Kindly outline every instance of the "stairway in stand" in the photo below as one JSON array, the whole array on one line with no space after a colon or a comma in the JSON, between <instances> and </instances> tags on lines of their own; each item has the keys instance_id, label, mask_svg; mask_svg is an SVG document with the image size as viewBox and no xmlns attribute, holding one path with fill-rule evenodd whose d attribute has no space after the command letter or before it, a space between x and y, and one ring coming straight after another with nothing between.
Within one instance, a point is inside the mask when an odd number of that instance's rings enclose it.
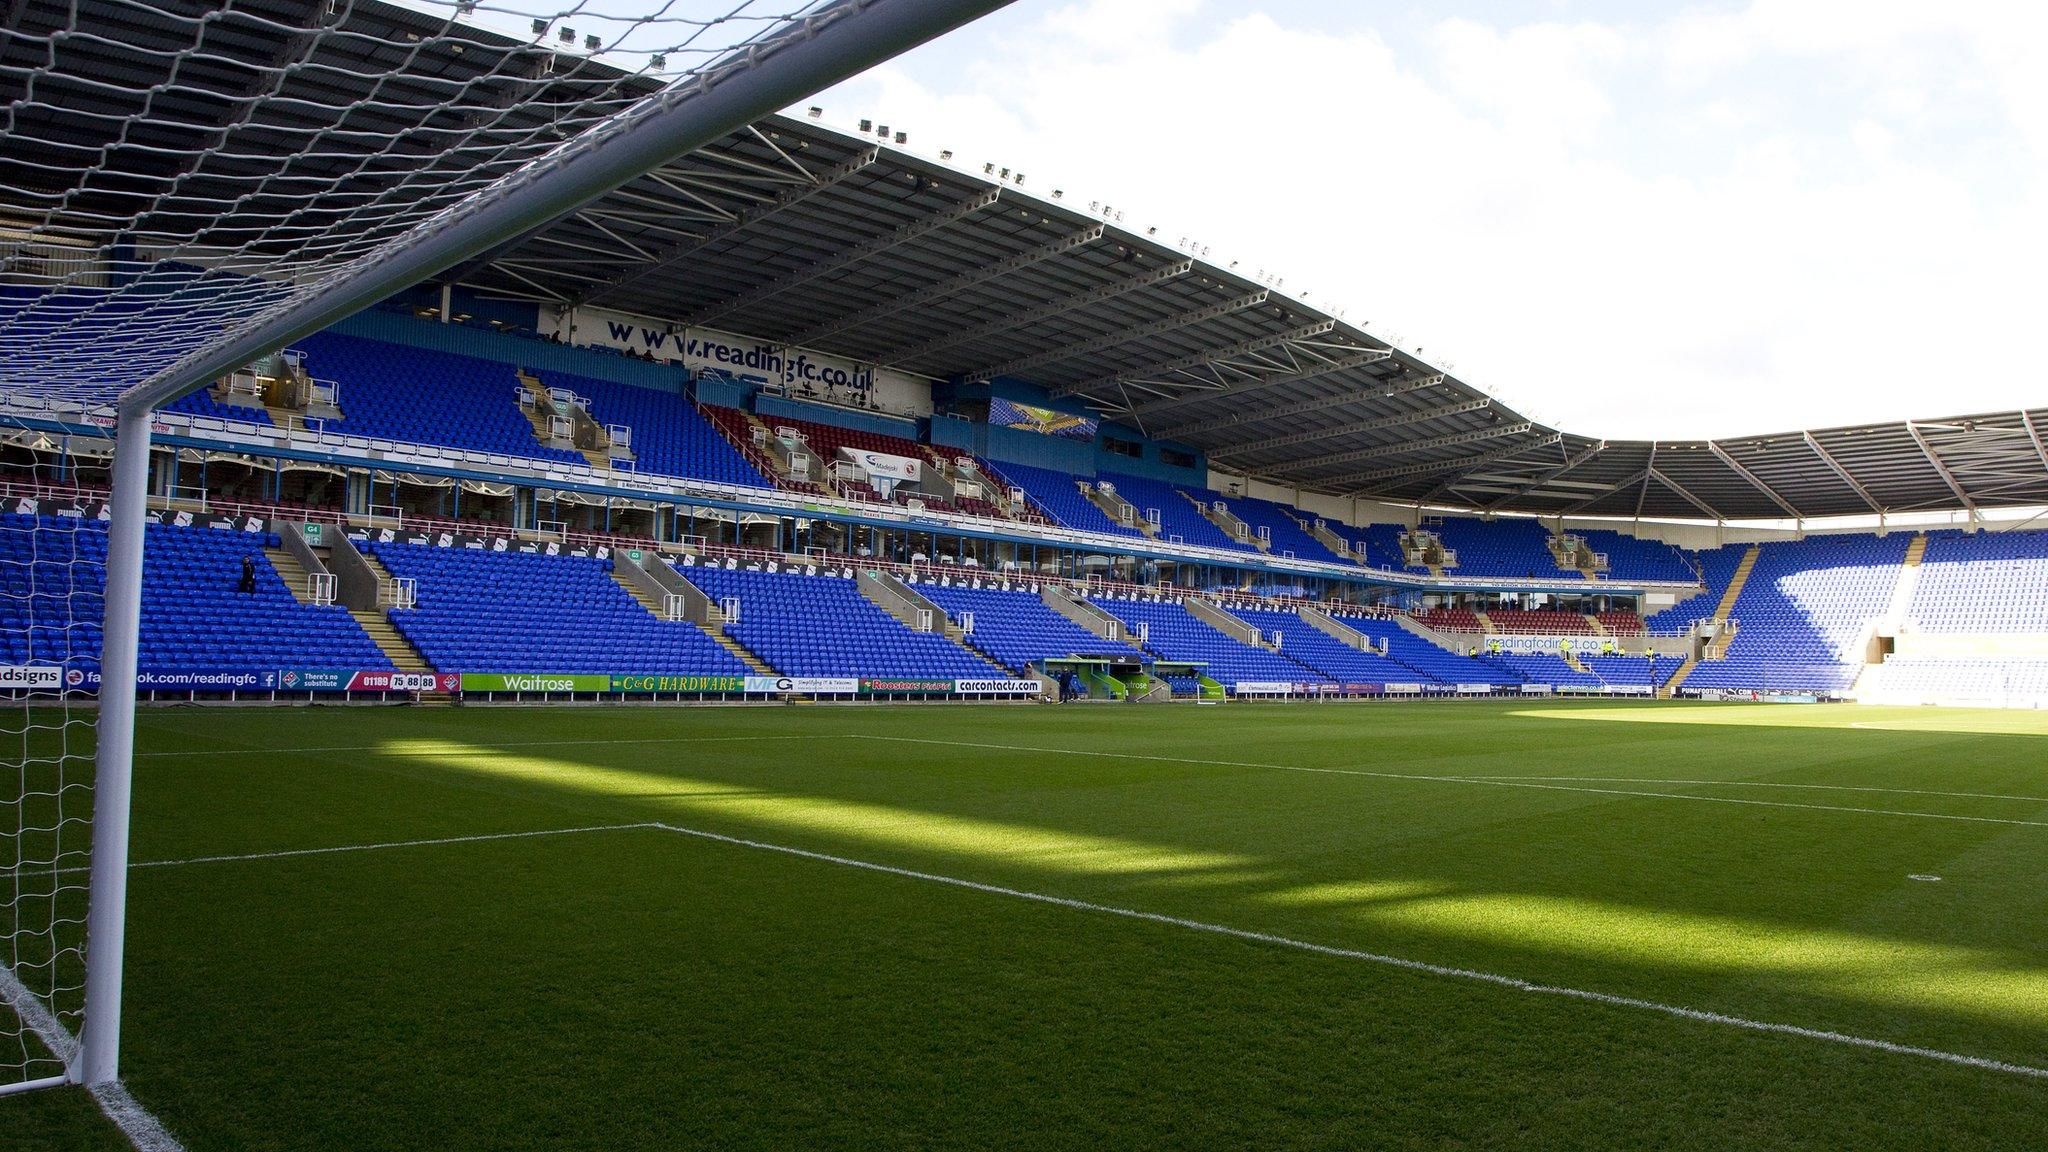
<instances>
[{"instance_id":1,"label":"stairway in stand","mask_svg":"<svg viewBox=\"0 0 2048 1152\"><path fill-rule=\"evenodd\" d=\"M350 614L359 624L397 670L402 672L425 673L435 671L393 625L385 612L380 609L350 610Z\"/></svg>"},{"instance_id":2,"label":"stairway in stand","mask_svg":"<svg viewBox=\"0 0 2048 1152\"><path fill-rule=\"evenodd\" d=\"M264 548L264 553L291 593L300 603L309 605L313 603L309 574L295 556L281 548Z\"/></svg>"},{"instance_id":3,"label":"stairway in stand","mask_svg":"<svg viewBox=\"0 0 2048 1152\"><path fill-rule=\"evenodd\" d=\"M666 607L655 599L653 595L623 576L614 568L610 573L615 582L654 617L659 620L667 620Z\"/></svg>"},{"instance_id":4,"label":"stairway in stand","mask_svg":"<svg viewBox=\"0 0 2048 1152\"><path fill-rule=\"evenodd\" d=\"M701 623L696 625L708 636L745 664L757 675L770 676L779 675L774 669L754 653L728 634L718 625Z\"/></svg>"},{"instance_id":5,"label":"stairway in stand","mask_svg":"<svg viewBox=\"0 0 2048 1152\"><path fill-rule=\"evenodd\" d=\"M1760 555L1760 545L1752 544L1744 554L1718 604L1713 619L1725 622L1722 632L1708 647L1706 657L1712 659L1723 658L1739 627L1732 617L1732 612Z\"/></svg>"},{"instance_id":6,"label":"stairway in stand","mask_svg":"<svg viewBox=\"0 0 2048 1152\"><path fill-rule=\"evenodd\" d=\"M1688 675L1697 665L1699 661L1697 656L1688 656L1679 667L1658 690L1658 695L1667 698L1672 698Z\"/></svg>"}]
</instances>

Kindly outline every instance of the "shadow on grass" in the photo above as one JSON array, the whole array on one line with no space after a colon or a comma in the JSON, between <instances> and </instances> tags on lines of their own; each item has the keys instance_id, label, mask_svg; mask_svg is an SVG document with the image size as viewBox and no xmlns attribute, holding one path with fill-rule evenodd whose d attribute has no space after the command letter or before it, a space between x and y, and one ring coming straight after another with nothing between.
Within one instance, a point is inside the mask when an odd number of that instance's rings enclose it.
<instances>
[{"instance_id":1,"label":"shadow on grass","mask_svg":"<svg viewBox=\"0 0 2048 1152\"><path fill-rule=\"evenodd\" d=\"M1326 758L1375 754L1382 765L1431 754L1400 728L1423 709L1323 708L1248 709L1224 719L1133 711L1085 725L1152 760L1096 756L1073 727L1045 732L1042 712L905 713L778 714L774 720L818 727L818 750L723 748L718 755L602 744L535 752L446 737L391 738L378 756L432 770L605 800L630 819L656 819L793 846L1429 960L1614 992L2032 1060L2048 1032L2048 959L2025 930L2042 897L1956 885L1937 897L1904 878L1913 861L2005 860L2032 875L2048 860L2048 830L1793 809L1737 810L1632 797L1484 789L1458 783L1266 772L1251 761L1289 755L1254 737L1270 726L1315 727ZM1736 732L1749 754L1715 753L1732 773L1838 764L1848 754L1920 762L1936 742L2014 742L1991 760L2035 755L2036 736L1834 728L1817 760L1768 765L1758 757L1813 748L1814 724L1740 724L1718 706L1669 708L1700 719L1643 721L1655 711L1564 706L1469 711L1466 705L1423 719L1422 741L1473 740L1526 758L1570 753L1587 733L1608 749L1653 733L1650 752L1677 739L1718 745ZM911 742L957 726L961 743L1031 742L1032 752ZM865 728L875 741L845 741L846 728Z\"/></svg>"}]
</instances>

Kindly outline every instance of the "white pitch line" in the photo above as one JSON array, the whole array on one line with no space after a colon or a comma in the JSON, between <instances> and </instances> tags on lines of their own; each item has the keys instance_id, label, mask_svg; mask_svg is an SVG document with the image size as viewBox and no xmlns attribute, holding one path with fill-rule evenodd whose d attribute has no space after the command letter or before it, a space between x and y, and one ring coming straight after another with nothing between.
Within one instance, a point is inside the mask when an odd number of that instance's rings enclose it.
<instances>
[{"instance_id":1,"label":"white pitch line","mask_svg":"<svg viewBox=\"0 0 2048 1152\"><path fill-rule=\"evenodd\" d=\"M89 1086L89 1091L104 1113L139 1152L183 1152L183 1147L154 1114L139 1103L121 1082L111 1081ZM11 967L0 962L0 999L51 1052L68 1063L77 1055L78 1042L43 1001L21 983Z\"/></svg>"},{"instance_id":2,"label":"white pitch line","mask_svg":"<svg viewBox=\"0 0 2048 1152\"><path fill-rule=\"evenodd\" d=\"M1625 789L1584 787L1516 778L1398 773L1369 770L1210 759L1127 752L1074 749L851 733L847 738L969 748L1080 756L1359 777L1399 781L1503 787L1590 794L1908 818L2048 828L2048 821L1868 808Z\"/></svg>"},{"instance_id":3,"label":"white pitch line","mask_svg":"<svg viewBox=\"0 0 2048 1152\"><path fill-rule=\"evenodd\" d=\"M738 734L726 736L685 736L608 739L541 740L483 744L461 743L460 751L487 751L535 747L665 744L819 739L817 734ZM248 755L288 756L309 753L359 752L385 752L391 750L391 741L379 744L347 746L323 746L296 748L226 748L213 750L139 751L133 754L138 759L149 758L154 759ZM434 740L443 737L419 735L399 739Z\"/></svg>"},{"instance_id":4,"label":"white pitch line","mask_svg":"<svg viewBox=\"0 0 2048 1152\"><path fill-rule=\"evenodd\" d=\"M2048 1069L1799 1025L1756 1020L1633 997L1539 983L1514 977L1303 940L1265 932L998 885L681 826L657 822L655 827L685 836L1006 897L1169 926L1241 940L1279 946L1330 957L1362 961L1386 967L1491 985L1516 991L1647 1011L1688 1020L1927 1059L1971 1068L2048 1080Z\"/></svg>"},{"instance_id":5,"label":"white pitch line","mask_svg":"<svg viewBox=\"0 0 2048 1152\"><path fill-rule=\"evenodd\" d=\"M1737 780L1656 779L1589 776L1560 776L1556 775L1526 776L1501 775L1466 777L1475 780L1521 780L1672 785L1685 786L1719 786L1844 791L2041 803L2048 804L2048 797L1853 785Z\"/></svg>"},{"instance_id":6,"label":"white pitch line","mask_svg":"<svg viewBox=\"0 0 2048 1152\"><path fill-rule=\"evenodd\" d=\"M599 832L655 828L653 821L445 837L235 854L214 855L177 859L131 862L130 869L177 867L204 864L268 860L408 848L572 835ZM55 870L60 873L90 872L90 865L78 865Z\"/></svg>"}]
</instances>

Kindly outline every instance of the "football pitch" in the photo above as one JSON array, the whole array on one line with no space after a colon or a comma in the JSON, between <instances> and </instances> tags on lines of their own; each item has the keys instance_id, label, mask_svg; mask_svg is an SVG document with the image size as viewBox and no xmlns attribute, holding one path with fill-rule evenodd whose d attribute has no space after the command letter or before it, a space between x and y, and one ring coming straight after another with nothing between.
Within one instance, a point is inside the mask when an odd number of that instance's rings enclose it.
<instances>
[{"instance_id":1,"label":"football pitch","mask_svg":"<svg viewBox=\"0 0 2048 1152\"><path fill-rule=\"evenodd\" d=\"M2043 1148L2048 1129L2048 716L1836 706L1558 702L1353 705L144 710L138 737L124 1070L135 1097L190 1149L1053 1148ZM80 1090L0 1099L0 1147L127 1148Z\"/></svg>"}]
</instances>

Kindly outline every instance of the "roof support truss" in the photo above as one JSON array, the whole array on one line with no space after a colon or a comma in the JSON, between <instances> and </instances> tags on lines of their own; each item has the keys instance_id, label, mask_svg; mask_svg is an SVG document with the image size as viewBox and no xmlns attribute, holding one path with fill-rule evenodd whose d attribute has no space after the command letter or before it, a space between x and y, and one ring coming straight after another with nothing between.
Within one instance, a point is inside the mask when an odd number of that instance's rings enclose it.
<instances>
[{"instance_id":1,"label":"roof support truss","mask_svg":"<svg viewBox=\"0 0 2048 1152\"><path fill-rule=\"evenodd\" d=\"M790 337L791 345L809 346L824 338L869 324L891 315L923 306L1084 246L1102 238L1106 225L1097 224L1051 242L848 315L812 326Z\"/></svg>"},{"instance_id":2,"label":"roof support truss","mask_svg":"<svg viewBox=\"0 0 2048 1152\"><path fill-rule=\"evenodd\" d=\"M1227 396L1237 396L1288 383L1297 383L1394 359L1386 348L1371 348L1335 359L1324 359L1320 348L1304 348L1315 356L1306 366L1246 377L1234 383L1211 385L1137 406L1129 414L1140 418ZM1278 408L1266 408L1178 424L1163 424L1151 428L1152 435L1192 435L1240 424L1254 424L1293 415L1297 404L1283 404ZM1355 393L1350 400L1387 400L1444 382L1442 374ZM1319 399L1304 404L1324 404Z\"/></svg>"},{"instance_id":3,"label":"roof support truss","mask_svg":"<svg viewBox=\"0 0 2048 1152\"><path fill-rule=\"evenodd\" d=\"M809 182L791 185L764 202L741 213L731 221L664 250L655 259L639 265L610 280L579 293L574 301L577 306L593 304L662 274L703 249L793 207L864 170L879 158L879 149L870 147L837 166L816 174Z\"/></svg>"},{"instance_id":4,"label":"roof support truss","mask_svg":"<svg viewBox=\"0 0 2048 1152\"><path fill-rule=\"evenodd\" d=\"M1559 516L1569 516L1595 504L1610 496L1647 479L1650 470L1646 469L1629 475L1625 478L1596 491L1558 512Z\"/></svg>"},{"instance_id":5,"label":"roof support truss","mask_svg":"<svg viewBox=\"0 0 2048 1152\"><path fill-rule=\"evenodd\" d=\"M1199 384L1214 389L1229 381L1277 371L1302 373L1302 355L1316 351L1309 342L1334 330L1336 321L1321 321L1295 327L1280 333L1245 340L1225 347L1193 354L1127 372L1087 380L1053 389L1053 395L1061 397L1100 389L1134 387L1151 389ZM1127 408L1127 414L1138 416L1153 408L1150 404ZM1323 367L1312 374L1335 370Z\"/></svg>"},{"instance_id":6,"label":"roof support truss","mask_svg":"<svg viewBox=\"0 0 2048 1152\"><path fill-rule=\"evenodd\" d=\"M889 350L876 358L886 362L904 364L914 363L943 350L970 344L1015 331L1137 291L1179 278L1192 270L1193 262L1190 258L1033 307L1005 313L996 319L980 325L956 331L911 347Z\"/></svg>"},{"instance_id":7,"label":"roof support truss","mask_svg":"<svg viewBox=\"0 0 2048 1152\"><path fill-rule=\"evenodd\" d=\"M1528 433L1536 424L1523 420L1514 424L1494 424L1489 428L1476 428L1468 433L1453 433L1447 437L1433 437L1424 441L1409 441L1395 445L1375 445L1369 449L1354 449L1303 461L1293 467L1330 467L1336 463L1357 463L1363 459L1381 459L1467 445ZM1360 474L1360 476L1338 476L1329 480L1329 484L1345 484L1371 474Z\"/></svg>"},{"instance_id":8,"label":"roof support truss","mask_svg":"<svg viewBox=\"0 0 2048 1152\"><path fill-rule=\"evenodd\" d=\"M1493 401L1483 397L1452 404L1267 438L1235 446L1210 450L1210 458L1231 458L1263 451L1347 435L1390 429L1487 409ZM1287 406L1306 411L1355 403L1376 398L1376 393L1346 395L1313 402L1314 408L1305 405Z\"/></svg>"},{"instance_id":9,"label":"roof support truss","mask_svg":"<svg viewBox=\"0 0 2048 1152\"><path fill-rule=\"evenodd\" d=\"M2034 450L2036 457L2042 464L2044 469L2048 469L2048 447L2044 447L2043 438L2030 412L2022 410L2021 417L2022 425Z\"/></svg>"},{"instance_id":10,"label":"roof support truss","mask_svg":"<svg viewBox=\"0 0 2048 1152\"><path fill-rule=\"evenodd\" d=\"M1444 382L1444 376L1438 374L1411 380L1389 382L1383 386L1362 389L1333 396L1262 408L1197 422L1151 429L1154 434L1186 435L1242 426L1246 427L1345 405L1388 399L1434 387ZM1321 375L1386 359L1388 354L1375 352L1370 355L1347 359L1315 370L1286 377L1289 382L1311 379ZM1187 399L1207 398L1220 392ZM1182 401L1163 402L1170 407ZM1137 411L1142 411L1152 405L1142 405Z\"/></svg>"},{"instance_id":11,"label":"roof support truss","mask_svg":"<svg viewBox=\"0 0 2048 1152\"><path fill-rule=\"evenodd\" d=\"M1473 456L1387 468L1338 478L1330 482L1342 486L1363 485L1383 480L1409 477L1480 466L1560 442L1562 433L1550 433L1537 440L1510 446ZM1530 425L1520 425L1524 430Z\"/></svg>"},{"instance_id":12,"label":"roof support truss","mask_svg":"<svg viewBox=\"0 0 2048 1152\"><path fill-rule=\"evenodd\" d=\"M705 325L816 280L831 276L873 257L945 228L997 203L1000 197L1000 189L990 189L947 209L932 213L881 236L800 268L713 306L702 309L678 321L685 327Z\"/></svg>"},{"instance_id":13,"label":"roof support truss","mask_svg":"<svg viewBox=\"0 0 2048 1152\"><path fill-rule=\"evenodd\" d=\"M1780 495L1774 488L1757 476L1717 442L1708 441L1707 446L1711 453L1725 465L1735 472L1794 520L1805 520L1805 515Z\"/></svg>"},{"instance_id":14,"label":"roof support truss","mask_svg":"<svg viewBox=\"0 0 2048 1152\"><path fill-rule=\"evenodd\" d=\"M1655 462L1659 445L1653 440L1650 445L1645 469L1642 475L1642 485L1639 491L1633 517L1640 519L1646 502L1651 482L1656 476Z\"/></svg>"},{"instance_id":15,"label":"roof support truss","mask_svg":"<svg viewBox=\"0 0 2048 1152\"><path fill-rule=\"evenodd\" d=\"M1146 324L1111 332L1074 344L1062 346L967 373L965 377L970 382L985 382L998 376L1011 375L1047 365L1078 358L1122 345L1226 316L1265 303L1269 294L1264 289L1217 304L1171 316ZM1052 389L1051 394L1058 397L1068 394L1065 389Z\"/></svg>"},{"instance_id":16,"label":"roof support truss","mask_svg":"<svg viewBox=\"0 0 2048 1152\"><path fill-rule=\"evenodd\" d=\"M1965 509L1974 517L1978 512L1970 496L1956 476L1937 454L1917 424L1907 420L1905 428L1924 456Z\"/></svg>"},{"instance_id":17,"label":"roof support truss","mask_svg":"<svg viewBox=\"0 0 2048 1152\"><path fill-rule=\"evenodd\" d=\"M1664 486L1700 511L1718 522L1726 519L1721 512L1700 499L1659 470L1652 466L1645 471L1645 492L1647 489L1649 480L1653 479ZM1640 519L1642 509L1639 501L1637 515ZM1794 512L1794 518L1799 519L1798 515Z\"/></svg>"},{"instance_id":18,"label":"roof support truss","mask_svg":"<svg viewBox=\"0 0 2048 1152\"><path fill-rule=\"evenodd\" d=\"M1801 432L1802 438L1807 447L1875 513L1883 515L1885 510L1863 484L1859 481L1809 432Z\"/></svg>"},{"instance_id":19,"label":"roof support truss","mask_svg":"<svg viewBox=\"0 0 2048 1152\"><path fill-rule=\"evenodd\" d=\"M1607 448L1606 440L1598 440L1560 463L1546 470L1485 506L1483 511L1491 513L1561 477L1595 458Z\"/></svg>"}]
</instances>

